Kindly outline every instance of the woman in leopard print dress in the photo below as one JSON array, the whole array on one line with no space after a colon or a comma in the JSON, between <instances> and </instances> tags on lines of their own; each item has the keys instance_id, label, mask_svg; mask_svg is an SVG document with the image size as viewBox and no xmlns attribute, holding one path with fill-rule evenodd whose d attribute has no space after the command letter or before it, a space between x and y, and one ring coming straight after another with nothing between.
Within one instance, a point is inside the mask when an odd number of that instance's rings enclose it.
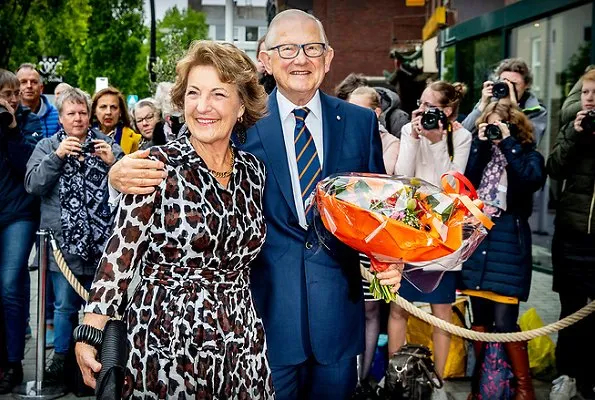
<instances>
[{"instance_id":1,"label":"woman in leopard print dress","mask_svg":"<svg viewBox=\"0 0 595 400\"><path fill-rule=\"evenodd\" d=\"M229 144L232 130L239 124L248 127L264 114L266 94L257 83L254 65L245 54L233 46L204 41L193 45L177 66L178 78L172 92L172 101L184 107L186 123L178 139L164 146L151 148L150 157L164 163L167 176L151 195L127 195L121 200L114 231L99 265L86 308L84 323L101 329L109 317L119 317L124 295L135 275L141 279L124 314L128 329L129 356L123 396L135 398L274 399L263 326L254 308L249 287L249 266L263 244L266 230L262 210L262 198L265 175L264 165L251 154L233 149ZM84 341L77 343L77 358L86 383L96 385L91 370L97 372L100 366L94 359L96 351Z\"/></svg>"}]
</instances>

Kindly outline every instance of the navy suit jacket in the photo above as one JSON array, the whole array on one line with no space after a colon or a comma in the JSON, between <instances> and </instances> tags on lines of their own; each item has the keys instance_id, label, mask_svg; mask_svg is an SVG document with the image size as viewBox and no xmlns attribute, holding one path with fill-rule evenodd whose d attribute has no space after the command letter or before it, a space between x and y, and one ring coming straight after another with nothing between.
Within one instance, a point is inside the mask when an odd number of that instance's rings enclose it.
<instances>
[{"instance_id":1,"label":"navy suit jacket","mask_svg":"<svg viewBox=\"0 0 595 400\"><path fill-rule=\"evenodd\" d=\"M314 226L322 226L319 220L306 230L299 225L294 199L275 89L269 97L268 115L248 130L246 143L240 147L258 157L266 165L266 179L263 202L264 214L267 225L267 236L262 251L252 265L251 284L256 308L263 320L267 339L269 361L274 365L297 365L313 355L319 363L330 364L362 352L364 343L364 312L358 254L335 240L332 252L320 244ZM384 173L381 144L376 116L372 111L326 95L320 92L322 106L324 155L322 177L341 172L373 172Z\"/></svg>"}]
</instances>

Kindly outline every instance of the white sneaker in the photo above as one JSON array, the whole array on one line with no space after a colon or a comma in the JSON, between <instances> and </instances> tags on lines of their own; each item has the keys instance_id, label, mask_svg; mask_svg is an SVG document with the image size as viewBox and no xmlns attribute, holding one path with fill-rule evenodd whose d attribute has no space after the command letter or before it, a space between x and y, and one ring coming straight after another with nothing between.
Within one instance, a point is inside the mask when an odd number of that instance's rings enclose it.
<instances>
[{"instance_id":1,"label":"white sneaker","mask_svg":"<svg viewBox=\"0 0 595 400\"><path fill-rule=\"evenodd\" d=\"M556 379L552 382L553 386L550 392L549 399L552 400L569 400L576 396L577 394L576 382L574 378L570 378L570 377L566 375L562 375Z\"/></svg>"},{"instance_id":2,"label":"white sneaker","mask_svg":"<svg viewBox=\"0 0 595 400\"><path fill-rule=\"evenodd\" d=\"M433 390L431 397L431 400L449 400L449 398L446 391L444 387L440 387L442 388L437 388Z\"/></svg>"}]
</instances>

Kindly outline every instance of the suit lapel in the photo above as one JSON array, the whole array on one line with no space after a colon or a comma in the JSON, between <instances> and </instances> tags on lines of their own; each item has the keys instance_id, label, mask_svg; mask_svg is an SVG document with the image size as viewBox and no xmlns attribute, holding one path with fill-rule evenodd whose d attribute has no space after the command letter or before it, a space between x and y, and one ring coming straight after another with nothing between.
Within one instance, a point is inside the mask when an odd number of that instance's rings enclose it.
<instances>
[{"instance_id":1,"label":"suit lapel","mask_svg":"<svg viewBox=\"0 0 595 400\"><path fill-rule=\"evenodd\" d=\"M261 120L257 125L257 130L260 140L268 161L267 165L268 171L274 177L285 200L297 220L297 214L289 170L283 133L276 96L276 89L269 95L268 108L269 115Z\"/></svg>"},{"instance_id":2,"label":"suit lapel","mask_svg":"<svg viewBox=\"0 0 595 400\"><path fill-rule=\"evenodd\" d=\"M333 98L320 92L323 121L324 164L322 177L323 179L330 175L336 171L337 164L340 159L343 140L345 132L345 117L343 108L339 100Z\"/></svg>"}]
</instances>

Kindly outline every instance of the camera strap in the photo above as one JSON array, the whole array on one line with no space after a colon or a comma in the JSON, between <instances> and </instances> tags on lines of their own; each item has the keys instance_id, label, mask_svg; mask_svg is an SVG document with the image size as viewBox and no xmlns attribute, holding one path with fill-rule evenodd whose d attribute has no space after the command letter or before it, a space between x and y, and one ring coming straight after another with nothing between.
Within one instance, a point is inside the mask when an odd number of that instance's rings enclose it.
<instances>
[{"instance_id":1,"label":"camera strap","mask_svg":"<svg viewBox=\"0 0 595 400\"><path fill-rule=\"evenodd\" d=\"M453 132L453 127L452 123L448 122L447 127L447 137L446 135L447 142L447 148L450 160L452 162L454 158L454 153Z\"/></svg>"}]
</instances>

